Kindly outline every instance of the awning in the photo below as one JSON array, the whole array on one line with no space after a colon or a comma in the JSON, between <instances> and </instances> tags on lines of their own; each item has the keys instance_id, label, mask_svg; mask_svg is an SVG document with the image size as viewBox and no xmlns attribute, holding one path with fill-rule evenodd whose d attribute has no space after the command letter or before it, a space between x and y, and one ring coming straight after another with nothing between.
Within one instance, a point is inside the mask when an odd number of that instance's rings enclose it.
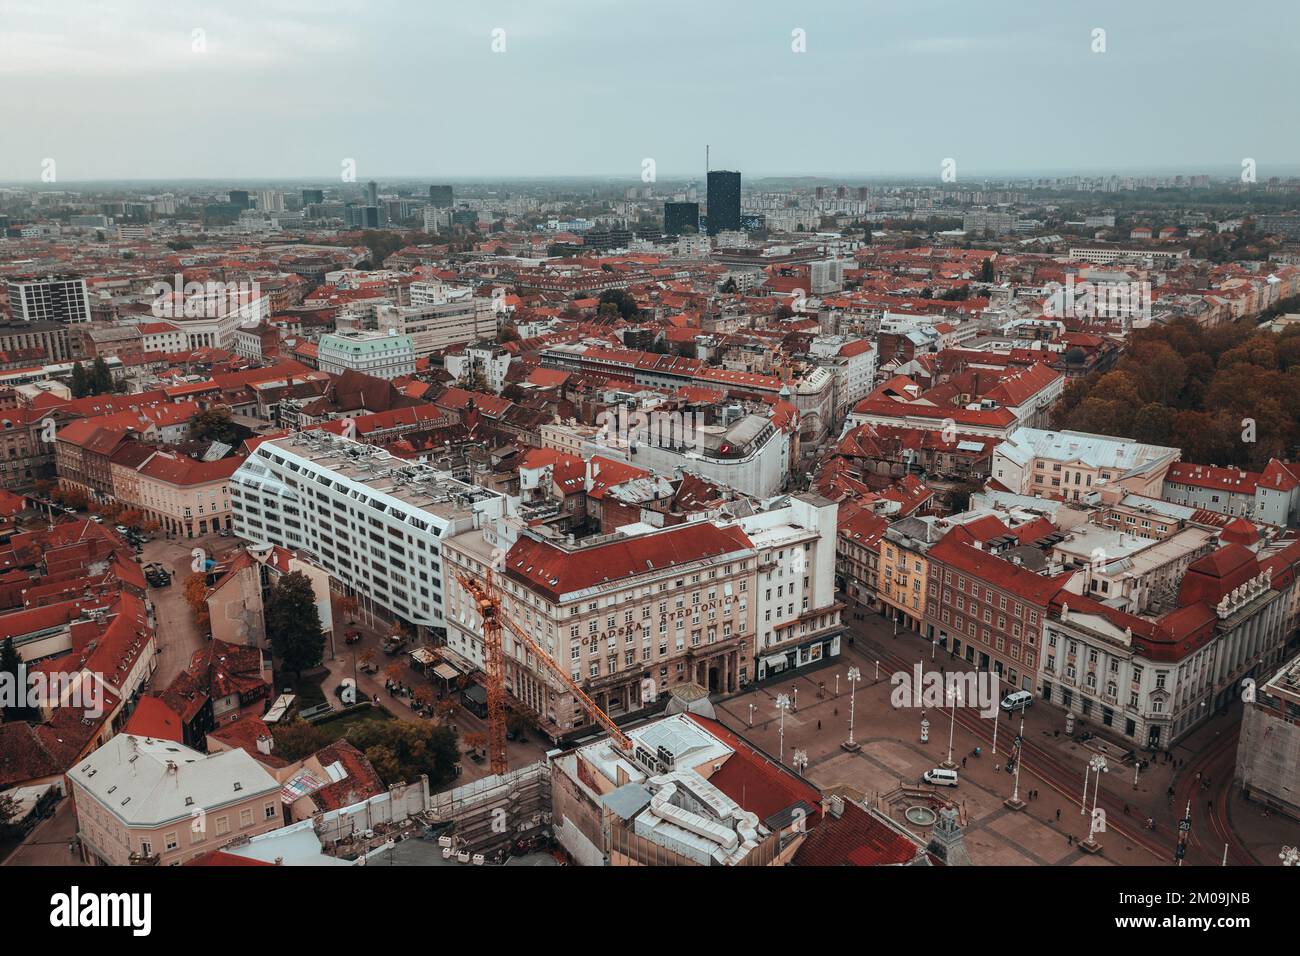
<instances>
[{"instance_id":1,"label":"awning","mask_svg":"<svg viewBox=\"0 0 1300 956\"><path fill-rule=\"evenodd\" d=\"M459 676L459 671L451 665L447 663L439 663L433 670L433 674L445 680L453 680Z\"/></svg>"},{"instance_id":2,"label":"awning","mask_svg":"<svg viewBox=\"0 0 1300 956\"><path fill-rule=\"evenodd\" d=\"M777 670L782 669L787 666L787 658L785 654L779 654L763 658L762 662L766 667L768 671Z\"/></svg>"},{"instance_id":3,"label":"awning","mask_svg":"<svg viewBox=\"0 0 1300 956\"><path fill-rule=\"evenodd\" d=\"M430 648L426 647L419 647L411 652L410 657L417 663L421 665L428 665L433 663L436 659L434 654Z\"/></svg>"}]
</instances>

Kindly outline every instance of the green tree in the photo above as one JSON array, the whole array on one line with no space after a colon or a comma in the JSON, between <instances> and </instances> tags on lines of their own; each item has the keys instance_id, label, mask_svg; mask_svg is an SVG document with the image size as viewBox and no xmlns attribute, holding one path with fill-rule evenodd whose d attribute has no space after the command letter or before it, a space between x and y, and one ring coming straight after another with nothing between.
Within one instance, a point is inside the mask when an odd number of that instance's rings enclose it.
<instances>
[{"instance_id":1,"label":"green tree","mask_svg":"<svg viewBox=\"0 0 1300 956\"><path fill-rule=\"evenodd\" d=\"M295 719L291 721L277 723L271 729L274 746L274 753L285 760L296 761L306 757L332 742L331 736L325 729L301 719Z\"/></svg>"},{"instance_id":2,"label":"green tree","mask_svg":"<svg viewBox=\"0 0 1300 956\"><path fill-rule=\"evenodd\" d=\"M427 775L432 790L452 781L460 754L457 735L446 725L399 721L370 720L359 723L348 730L347 739L365 754L387 785L413 781L421 774Z\"/></svg>"},{"instance_id":3,"label":"green tree","mask_svg":"<svg viewBox=\"0 0 1300 956\"><path fill-rule=\"evenodd\" d=\"M219 441L232 446L239 444L241 433L239 426L235 424L230 410L224 407L213 407L199 413L190 424L189 437L196 441Z\"/></svg>"},{"instance_id":4,"label":"green tree","mask_svg":"<svg viewBox=\"0 0 1300 956\"><path fill-rule=\"evenodd\" d=\"M265 622L275 655L281 660L283 666L298 676L303 671L321 664L325 643L320 617L310 579L304 573L295 571L281 576L269 593L265 607Z\"/></svg>"},{"instance_id":5,"label":"green tree","mask_svg":"<svg viewBox=\"0 0 1300 956\"><path fill-rule=\"evenodd\" d=\"M8 637L0 645L0 679L6 683L11 682L15 692L22 694L25 690L25 686L19 681L21 660L16 650L12 637ZM29 719L29 713L27 708L23 706L10 706L4 708L0 716L0 721L5 722Z\"/></svg>"},{"instance_id":6,"label":"green tree","mask_svg":"<svg viewBox=\"0 0 1300 956\"><path fill-rule=\"evenodd\" d=\"M73 397L78 398L85 397L91 394L90 378L84 366L78 361L73 365L71 388Z\"/></svg>"},{"instance_id":7,"label":"green tree","mask_svg":"<svg viewBox=\"0 0 1300 956\"><path fill-rule=\"evenodd\" d=\"M609 302L616 305L619 313L624 319L631 320L636 318L640 311L635 299L623 289L610 289L600 293L599 302L602 306Z\"/></svg>"},{"instance_id":8,"label":"green tree","mask_svg":"<svg viewBox=\"0 0 1300 956\"><path fill-rule=\"evenodd\" d=\"M92 394L98 395L112 393L114 384L112 374L103 358L98 356L94 359L90 376L90 385L92 389Z\"/></svg>"}]
</instances>

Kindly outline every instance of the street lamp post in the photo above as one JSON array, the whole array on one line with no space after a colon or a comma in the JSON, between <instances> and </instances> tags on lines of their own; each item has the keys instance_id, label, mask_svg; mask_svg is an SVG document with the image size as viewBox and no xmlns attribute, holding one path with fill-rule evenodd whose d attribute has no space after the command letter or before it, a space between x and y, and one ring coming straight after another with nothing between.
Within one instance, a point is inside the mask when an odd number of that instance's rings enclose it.
<instances>
[{"instance_id":1,"label":"street lamp post","mask_svg":"<svg viewBox=\"0 0 1300 956\"><path fill-rule=\"evenodd\" d=\"M776 706L780 715L779 738L779 759L783 764L784 740L784 715L786 711L790 706L790 698L784 694L779 694L776 700Z\"/></svg>"},{"instance_id":2,"label":"street lamp post","mask_svg":"<svg viewBox=\"0 0 1300 956\"><path fill-rule=\"evenodd\" d=\"M999 708L994 711L994 728L991 753L995 758L997 754L997 743L998 727L1000 720ZM999 695L1000 691L1000 678L995 670L993 673L993 682L995 708L1000 699Z\"/></svg>"},{"instance_id":3,"label":"street lamp post","mask_svg":"<svg viewBox=\"0 0 1300 956\"><path fill-rule=\"evenodd\" d=\"M835 697L838 698L839 690L840 673L835 675Z\"/></svg>"},{"instance_id":4,"label":"street lamp post","mask_svg":"<svg viewBox=\"0 0 1300 956\"><path fill-rule=\"evenodd\" d=\"M749 706L749 717L748 726L752 729L754 720L755 705L751 703Z\"/></svg>"},{"instance_id":5,"label":"street lamp post","mask_svg":"<svg viewBox=\"0 0 1300 956\"><path fill-rule=\"evenodd\" d=\"M792 762L794 768L799 775L803 775L808 763L808 756L806 750L801 749L797 749L793 751Z\"/></svg>"},{"instance_id":6,"label":"street lamp post","mask_svg":"<svg viewBox=\"0 0 1300 956\"><path fill-rule=\"evenodd\" d=\"M1024 715L1022 710L1022 715L1019 732L1013 745L1012 754L1015 762L1013 792L1011 799L1005 803L1010 809L1021 810L1025 807L1025 803L1019 799L1019 782L1020 770L1023 759L1023 743Z\"/></svg>"},{"instance_id":7,"label":"street lamp post","mask_svg":"<svg viewBox=\"0 0 1300 956\"><path fill-rule=\"evenodd\" d=\"M850 751L855 751L859 749L854 737L855 709L855 699L856 685L861 679L860 669L855 666L850 666L845 676L850 688L850 704L849 733L847 741L842 744L843 749Z\"/></svg>"},{"instance_id":8,"label":"street lamp post","mask_svg":"<svg viewBox=\"0 0 1300 956\"><path fill-rule=\"evenodd\" d=\"M1089 831L1087 839L1079 844L1082 849L1091 853L1098 852L1101 848L1094 835L1099 832L1098 821L1098 808L1101 774L1108 772L1108 766L1104 756L1098 754L1089 759L1088 769L1095 774L1093 807L1089 822Z\"/></svg>"},{"instance_id":9,"label":"street lamp post","mask_svg":"<svg viewBox=\"0 0 1300 956\"><path fill-rule=\"evenodd\" d=\"M950 729L950 736L948 746L947 759L940 765L946 769L954 769L956 765L953 760L953 749L955 725L955 707L957 702L961 697L961 693L960 688L954 686L947 691L947 695L951 702Z\"/></svg>"}]
</instances>

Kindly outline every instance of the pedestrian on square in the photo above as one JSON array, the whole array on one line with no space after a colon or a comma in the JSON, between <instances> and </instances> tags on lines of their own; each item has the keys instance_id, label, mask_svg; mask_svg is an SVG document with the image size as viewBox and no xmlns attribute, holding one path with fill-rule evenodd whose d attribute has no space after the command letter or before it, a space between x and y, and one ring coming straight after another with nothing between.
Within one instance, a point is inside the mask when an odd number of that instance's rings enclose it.
<instances>
[{"instance_id":1,"label":"pedestrian on square","mask_svg":"<svg viewBox=\"0 0 1300 956\"><path fill-rule=\"evenodd\" d=\"M818 719L817 724L817 728L819 732L822 728L822 723L820 719Z\"/></svg>"},{"instance_id":2,"label":"pedestrian on square","mask_svg":"<svg viewBox=\"0 0 1300 956\"><path fill-rule=\"evenodd\" d=\"M1061 810L1058 808L1056 811L1055 816L1057 821L1059 822L1060 820L1061 814Z\"/></svg>"},{"instance_id":3,"label":"pedestrian on square","mask_svg":"<svg viewBox=\"0 0 1300 956\"><path fill-rule=\"evenodd\" d=\"M966 767L967 758L963 757L961 761L961 765L963 769Z\"/></svg>"}]
</instances>

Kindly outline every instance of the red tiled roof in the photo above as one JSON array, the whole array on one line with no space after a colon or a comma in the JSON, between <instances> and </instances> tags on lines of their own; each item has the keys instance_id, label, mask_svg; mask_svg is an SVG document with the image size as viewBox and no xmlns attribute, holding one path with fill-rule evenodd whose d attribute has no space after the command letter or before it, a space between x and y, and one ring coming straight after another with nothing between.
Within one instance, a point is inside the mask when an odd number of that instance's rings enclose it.
<instances>
[{"instance_id":1,"label":"red tiled roof","mask_svg":"<svg viewBox=\"0 0 1300 956\"><path fill-rule=\"evenodd\" d=\"M752 541L737 527L720 527L710 522L699 522L632 537L622 537L606 543L571 551L532 537L520 537L506 556L506 574L555 599L560 595L595 587L603 583L650 572L655 572L705 558L752 549Z\"/></svg>"},{"instance_id":2,"label":"red tiled roof","mask_svg":"<svg viewBox=\"0 0 1300 956\"><path fill-rule=\"evenodd\" d=\"M927 558L932 563L939 563L968 574L1018 597L1027 603L1044 608L1074 572L1067 572L1054 578L1039 575L969 544L971 537L960 526L949 533L928 551Z\"/></svg>"},{"instance_id":3,"label":"red tiled roof","mask_svg":"<svg viewBox=\"0 0 1300 956\"><path fill-rule=\"evenodd\" d=\"M756 814L761 822L802 802L812 809L805 823L813 828L822 818L820 811L820 793L816 788L778 764L717 721L689 713L690 718L733 749L733 753L708 778L709 782L745 809Z\"/></svg>"},{"instance_id":4,"label":"red tiled roof","mask_svg":"<svg viewBox=\"0 0 1300 956\"><path fill-rule=\"evenodd\" d=\"M270 862L237 855L221 850L212 850L188 861L182 865L189 866L250 867L275 866L276 864Z\"/></svg>"},{"instance_id":5,"label":"red tiled roof","mask_svg":"<svg viewBox=\"0 0 1300 956\"><path fill-rule=\"evenodd\" d=\"M132 714L124 728L124 732L139 737L183 742L183 730L179 716L160 698L146 694L140 698Z\"/></svg>"},{"instance_id":6,"label":"red tiled roof","mask_svg":"<svg viewBox=\"0 0 1300 956\"><path fill-rule=\"evenodd\" d=\"M865 866L902 865L910 863L922 852L922 848L873 814L846 799L841 817L825 815L821 823L810 831L792 859L793 866Z\"/></svg>"}]
</instances>

